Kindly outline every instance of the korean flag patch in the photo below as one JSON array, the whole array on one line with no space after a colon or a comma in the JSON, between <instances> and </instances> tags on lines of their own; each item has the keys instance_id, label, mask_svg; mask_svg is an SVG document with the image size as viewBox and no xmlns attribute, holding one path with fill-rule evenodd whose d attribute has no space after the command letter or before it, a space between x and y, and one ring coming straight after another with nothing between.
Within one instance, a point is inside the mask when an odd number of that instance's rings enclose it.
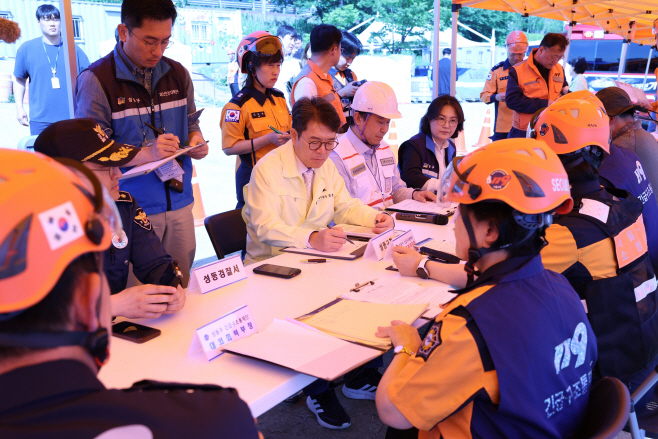
<instances>
[{"instance_id":1,"label":"korean flag patch","mask_svg":"<svg viewBox=\"0 0 658 439\"><path fill-rule=\"evenodd\" d=\"M65 203L41 213L38 216L51 250L53 251L76 240L84 235L84 230L79 219L76 211L72 202L69 201Z\"/></svg>"},{"instance_id":2,"label":"korean flag patch","mask_svg":"<svg viewBox=\"0 0 658 439\"><path fill-rule=\"evenodd\" d=\"M489 73L487 77L487 80L491 80L492 78L492 73Z\"/></svg>"},{"instance_id":3,"label":"korean flag patch","mask_svg":"<svg viewBox=\"0 0 658 439\"><path fill-rule=\"evenodd\" d=\"M225 118L225 122L232 122L236 123L239 122L240 118L240 111L238 110L234 110L230 109L226 111Z\"/></svg>"},{"instance_id":4,"label":"korean flag patch","mask_svg":"<svg viewBox=\"0 0 658 439\"><path fill-rule=\"evenodd\" d=\"M442 343L440 333L442 326L443 321L439 321L434 323L433 324L423 340L416 356L423 358L424 361L427 361L432 352Z\"/></svg>"}]
</instances>

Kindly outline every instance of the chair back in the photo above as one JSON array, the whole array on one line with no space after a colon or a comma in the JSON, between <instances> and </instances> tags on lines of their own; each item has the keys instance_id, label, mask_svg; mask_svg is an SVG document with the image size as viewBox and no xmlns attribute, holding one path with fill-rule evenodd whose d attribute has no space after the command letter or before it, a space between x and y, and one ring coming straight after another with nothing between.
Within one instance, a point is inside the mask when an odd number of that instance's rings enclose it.
<instances>
[{"instance_id":1,"label":"chair back","mask_svg":"<svg viewBox=\"0 0 658 439\"><path fill-rule=\"evenodd\" d=\"M225 212L210 216L205 218L204 224L218 259L222 259L228 254L246 249L247 228L242 216L241 209L236 209L231 211Z\"/></svg>"},{"instance_id":2,"label":"chair back","mask_svg":"<svg viewBox=\"0 0 658 439\"><path fill-rule=\"evenodd\" d=\"M34 152L34 145L35 141L38 136L36 135L32 135L30 136L26 136L20 139L18 143L17 148L19 150L23 150L31 152Z\"/></svg>"},{"instance_id":3,"label":"chair back","mask_svg":"<svg viewBox=\"0 0 658 439\"><path fill-rule=\"evenodd\" d=\"M630 409L630 395L628 389L622 382L615 378L607 377L600 380L590 391L588 409L583 425L583 429L582 434L578 437L589 439L613 439L620 433L626 424L629 417Z\"/></svg>"}]
</instances>

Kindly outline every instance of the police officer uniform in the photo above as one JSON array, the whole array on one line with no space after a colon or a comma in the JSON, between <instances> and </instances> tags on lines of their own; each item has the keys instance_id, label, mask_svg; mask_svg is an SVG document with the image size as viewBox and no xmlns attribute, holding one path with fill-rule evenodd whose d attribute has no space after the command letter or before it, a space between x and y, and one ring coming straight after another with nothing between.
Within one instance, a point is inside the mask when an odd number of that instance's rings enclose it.
<instances>
[{"instance_id":1,"label":"police officer uniform","mask_svg":"<svg viewBox=\"0 0 658 439\"><path fill-rule=\"evenodd\" d=\"M256 139L272 132L269 125L281 132L288 132L291 128L292 119L283 93L275 88L267 89L264 94L254 88L245 87L223 107L220 123L222 134L222 149L230 148L240 141ZM250 153L240 155L241 164L236 173L236 193L238 201L236 208L242 208L244 204L243 188L249 181L253 167L264 155L278 147L274 144L268 144L257 150L253 149Z\"/></svg>"},{"instance_id":2,"label":"police officer uniform","mask_svg":"<svg viewBox=\"0 0 658 439\"><path fill-rule=\"evenodd\" d=\"M112 244L109 249L105 251L103 267L109 283L112 294L118 294L126 288L129 274L129 263L133 264L133 272L139 281L145 284L168 285L174 286L176 277L171 258L164 249L147 216L137 202L128 192L120 191L119 199L115 202L122 221L123 231L120 235L114 234L112 238Z\"/></svg>"},{"instance_id":3,"label":"police officer uniform","mask_svg":"<svg viewBox=\"0 0 658 439\"><path fill-rule=\"evenodd\" d=\"M400 177L399 171L395 165L395 159L388 144L383 141L374 150L357 137L351 127L347 132L340 137L338 145L331 153L330 157L344 180L351 197L360 199L363 203L380 210L400 201L411 198L414 190L407 187L405 183Z\"/></svg>"},{"instance_id":4,"label":"police officer uniform","mask_svg":"<svg viewBox=\"0 0 658 439\"><path fill-rule=\"evenodd\" d=\"M429 438L519 437L550 438L568 437L576 432L587 409L589 391L592 381L592 367L597 357L596 340L578 297L564 277L543 268L541 256L513 257L488 268L469 286L455 292L459 295L448 304L428 329L417 352L393 380L388 389L390 400L411 423L424 432L418 437ZM565 340L573 340L576 355L561 349Z\"/></svg>"},{"instance_id":5,"label":"police officer uniform","mask_svg":"<svg viewBox=\"0 0 658 439\"><path fill-rule=\"evenodd\" d=\"M434 179L440 180L442 178L441 171L441 167L436 156L435 151L436 146L431 136L429 136L421 132L417 134L408 140L402 143L398 152L399 162L398 166L400 171L401 177L409 187L420 188L424 190L430 190L427 183ZM456 147L450 138L444 156L444 165L443 169L447 169L456 153Z\"/></svg>"},{"instance_id":6,"label":"police officer uniform","mask_svg":"<svg viewBox=\"0 0 658 439\"><path fill-rule=\"evenodd\" d=\"M507 138L507 135L512 127L512 111L507 106L505 100L499 102L496 98L497 94L505 94L507 89L507 83L511 66L508 58L493 67L487 77L483 90L480 94L480 100L486 104L494 103L495 110L494 133L490 138L494 141Z\"/></svg>"},{"instance_id":7,"label":"police officer uniform","mask_svg":"<svg viewBox=\"0 0 658 439\"><path fill-rule=\"evenodd\" d=\"M188 384L141 381L126 389L107 389L88 366L76 360L64 359L18 368L0 376L0 388L11 398L3 398L0 402L0 437L27 439L49 437L65 437L71 439L97 437L105 432L112 431L127 437L174 439L185 437L202 438L216 437L242 439L259 438L248 405L240 399L235 389L209 385Z\"/></svg>"},{"instance_id":8,"label":"police officer uniform","mask_svg":"<svg viewBox=\"0 0 658 439\"><path fill-rule=\"evenodd\" d=\"M329 71L329 75L333 78L334 89L338 92L347 85L357 80L357 75L349 68L344 71L340 71L333 67ZM353 101L353 96L349 97L341 97L341 104L344 110L345 117L349 116L349 107Z\"/></svg>"},{"instance_id":9,"label":"police officer uniform","mask_svg":"<svg viewBox=\"0 0 658 439\"><path fill-rule=\"evenodd\" d=\"M557 217L555 223L546 230L546 239L549 243L542 251L542 258L547 269L563 274L579 295L585 306L593 329L598 341L599 359L595 371L599 377L613 376L628 384L632 392L648 375L658 360L658 306L656 278L648 258L646 236L642 215L642 203L625 191L617 189L602 189L597 180L571 186L575 207L571 213Z\"/></svg>"}]
</instances>

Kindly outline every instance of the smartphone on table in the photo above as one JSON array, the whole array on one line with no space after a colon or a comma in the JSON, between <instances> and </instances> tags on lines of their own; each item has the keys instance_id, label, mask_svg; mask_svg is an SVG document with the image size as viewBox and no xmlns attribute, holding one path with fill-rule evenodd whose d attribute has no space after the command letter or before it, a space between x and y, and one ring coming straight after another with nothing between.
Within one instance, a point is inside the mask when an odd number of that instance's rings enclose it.
<instances>
[{"instance_id":1,"label":"smartphone on table","mask_svg":"<svg viewBox=\"0 0 658 439\"><path fill-rule=\"evenodd\" d=\"M301 273L301 269L269 264L263 264L253 269L253 273L264 275L289 279L298 275Z\"/></svg>"},{"instance_id":2,"label":"smartphone on table","mask_svg":"<svg viewBox=\"0 0 658 439\"><path fill-rule=\"evenodd\" d=\"M143 325L127 321L123 321L112 325L112 332L114 336L140 344L150 340L160 335L161 334L161 330Z\"/></svg>"}]
</instances>

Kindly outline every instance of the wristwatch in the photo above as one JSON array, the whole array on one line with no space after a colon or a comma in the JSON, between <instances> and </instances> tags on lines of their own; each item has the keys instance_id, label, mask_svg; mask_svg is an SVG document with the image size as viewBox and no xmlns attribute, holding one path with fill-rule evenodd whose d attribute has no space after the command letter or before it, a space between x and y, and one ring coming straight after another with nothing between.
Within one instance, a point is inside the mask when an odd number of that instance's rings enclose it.
<instances>
[{"instance_id":1,"label":"wristwatch","mask_svg":"<svg viewBox=\"0 0 658 439\"><path fill-rule=\"evenodd\" d=\"M429 260L429 258L423 258L420 262L416 270L416 274L421 278L424 279L428 279L429 277L429 273L427 269L425 267L426 264Z\"/></svg>"},{"instance_id":2,"label":"wristwatch","mask_svg":"<svg viewBox=\"0 0 658 439\"><path fill-rule=\"evenodd\" d=\"M405 353L411 356L412 358L415 354L416 353L412 351L406 347L402 345L399 345L394 348L394 353L397 354L401 353Z\"/></svg>"}]
</instances>

